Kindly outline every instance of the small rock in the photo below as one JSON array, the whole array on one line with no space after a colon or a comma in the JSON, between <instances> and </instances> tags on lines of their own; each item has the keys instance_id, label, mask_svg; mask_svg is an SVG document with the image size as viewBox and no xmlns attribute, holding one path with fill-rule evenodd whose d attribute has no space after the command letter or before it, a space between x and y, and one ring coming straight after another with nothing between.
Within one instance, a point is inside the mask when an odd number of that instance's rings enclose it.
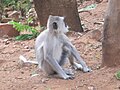
<instances>
[{"instance_id":1,"label":"small rock","mask_svg":"<svg viewBox=\"0 0 120 90\"><path fill-rule=\"evenodd\" d=\"M88 90L95 90L94 86L90 86L89 85Z\"/></svg>"},{"instance_id":2,"label":"small rock","mask_svg":"<svg viewBox=\"0 0 120 90\"><path fill-rule=\"evenodd\" d=\"M23 51L28 52L30 51L30 49L26 49Z\"/></svg>"},{"instance_id":3,"label":"small rock","mask_svg":"<svg viewBox=\"0 0 120 90\"><path fill-rule=\"evenodd\" d=\"M8 40L9 39L5 39L4 41L3 39L3 42L7 42Z\"/></svg>"},{"instance_id":4,"label":"small rock","mask_svg":"<svg viewBox=\"0 0 120 90\"><path fill-rule=\"evenodd\" d=\"M31 77L34 77L40 75L36 73L34 74L32 74Z\"/></svg>"},{"instance_id":5,"label":"small rock","mask_svg":"<svg viewBox=\"0 0 120 90\"><path fill-rule=\"evenodd\" d=\"M9 39L6 39L2 42L6 44L5 45L9 44L10 43Z\"/></svg>"},{"instance_id":6,"label":"small rock","mask_svg":"<svg viewBox=\"0 0 120 90\"><path fill-rule=\"evenodd\" d=\"M120 86L118 86L118 89L120 90Z\"/></svg>"},{"instance_id":7,"label":"small rock","mask_svg":"<svg viewBox=\"0 0 120 90\"><path fill-rule=\"evenodd\" d=\"M97 30L94 30L90 32L90 38L95 40L98 41L100 40L102 35L101 31Z\"/></svg>"},{"instance_id":8,"label":"small rock","mask_svg":"<svg viewBox=\"0 0 120 90\"><path fill-rule=\"evenodd\" d=\"M83 34L79 32L78 31L78 35L83 36Z\"/></svg>"},{"instance_id":9,"label":"small rock","mask_svg":"<svg viewBox=\"0 0 120 90\"><path fill-rule=\"evenodd\" d=\"M25 46L25 44L21 42L21 45L24 46Z\"/></svg>"},{"instance_id":10,"label":"small rock","mask_svg":"<svg viewBox=\"0 0 120 90\"><path fill-rule=\"evenodd\" d=\"M13 48L16 48L18 46L14 45L13 44Z\"/></svg>"},{"instance_id":11,"label":"small rock","mask_svg":"<svg viewBox=\"0 0 120 90\"><path fill-rule=\"evenodd\" d=\"M12 25L8 23L0 23L0 37L4 37L2 36L6 37L5 36L9 37L7 36L12 37L17 36L21 33L20 32L16 30L13 26L14 25Z\"/></svg>"},{"instance_id":12,"label":"small rock","mask_svg":"<svg viewBox=\"0 0 120 90\"><path fill-rule=\"evenodd\" d=\"M22 72L21 70L21 74L24 74L23 70Z\"/></svg>"},{"instance_id":13,"label":"small rock","mask_svg":"<svg viewBox=\"0 0 120 90\"><path fill-rule=\"evenodd\" d=\"M23 77L15 77L15 79L23 79Z\"/></svg>"},{"instance_id":14,"label":"small rock","mask_svg":"<svg viewBox=\"0 0 120 90\"><path fill-rule=\"evenodd\" d=\"M23 47L26 49L29 49L29 47L27 46Z\"/></svg>"},{"instance_id":15,"label":"small rock","mask_svg":"<svg viewBox=\"0 0 120 90\"><path fill-rule=\"evenodd\" d=\"M10 41L8 41L4 44L6 45L10 43Z\"/></svg>"},{"instance_id":16,"label":"small rock","mask_svg":"<svg viewBox=\"0 0 120 90\"><path fill-rule=\"evenodd\" d=\"M47 83L45 82L49 80L50 79L44 78L40 81L43 83Z\"/></svg>"},{"instance_id":17,"label":"small rock","mask_svg":"<svg viewBox=\"0 0 120 90\"><path fill-rule=\"evenodd\" d=\"M9 38L9 36L8 35L4 35L1 37L5 38Z\"/></svg>"},{"instance_id":18,"label":"small rock","mask_svg":"<svg viewBox=\"0 0 120 90\"><path fill-rule=\"evenodd\" d=\"M104 0L94 0L98 3L100 3Z\"/></svg>"},{"instance_id":19,"label":"small rock","mask_svg":"<svg viewBox=\"0 0 120 90\"><path fill-rule=\"evenodd\" d=\"M12 83L11 85L8 86L13 87Z\"/></svg>"}]
</instances>

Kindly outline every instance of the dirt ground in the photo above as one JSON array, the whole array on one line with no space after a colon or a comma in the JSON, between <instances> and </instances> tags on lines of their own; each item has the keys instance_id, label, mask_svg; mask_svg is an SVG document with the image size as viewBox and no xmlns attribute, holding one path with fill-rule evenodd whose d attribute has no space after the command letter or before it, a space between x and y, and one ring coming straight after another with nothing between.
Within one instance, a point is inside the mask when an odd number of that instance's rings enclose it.
<instances>
[{"instance_id":1,"label":"dirt ground","mask_svg":"<svg viewBox=\"0 0 120 90\"><path fill-rule=\"evenodd\" d=\"M101 68L102 56L102 45L101 41L98 41L91 38L90 37L93 30L98 30L102 32L103 30L103 24L98 22L103 22L104 17L107 4L106 0L102 1L104 2L98 4L96 8L96 9L90 11L90 13L88 12L84 12L80 13L81 20L84 25L86 32L87 33L78 33L72 32L68 35L72 42L76 47L80 54L84 59L88 65L89 66L91 67L93 71L88 73L84 73L81 71L75 71L75 79L71 80L65 80L53 77L49 77L47 76L40 70L36 72L38 66L34 65L26 65L21 63L19 59L19 55L23 55L27 58L34 60L35 57L34 52L34 40L20 41L16 41L12 38L0 38L0 90L120 90L120 81L115 78L115 74L120 68L120 66L115 68L107 68L105 67ZM79 7L83 7L92 3L94 2L87 1L81 6ZM32 76L36 73L40 74L37 76Z\"/></svg>"}]
</instances>

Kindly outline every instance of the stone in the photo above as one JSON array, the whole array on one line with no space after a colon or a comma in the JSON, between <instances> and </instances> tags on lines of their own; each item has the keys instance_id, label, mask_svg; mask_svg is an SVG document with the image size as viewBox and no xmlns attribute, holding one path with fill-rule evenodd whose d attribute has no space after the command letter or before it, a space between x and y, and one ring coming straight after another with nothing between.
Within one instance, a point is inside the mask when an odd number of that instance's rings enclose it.
<instances>
[{"instance_id":1,"label":"stone","mask_svg":"<svg viewBox=\"0 0 120 90\"><path fill-rule=\"evenodd\" d=\"M13 25L6 23L0 23L0 37L2 37L6 35L9 35L7 36L11 37L17 36L21 33L18 31L14 28L13 29Z\"/></svg>"},{"instance_id":2,"label":"stone","mask_svg":"<svg viewBox=\"0 0 120 90\"><path fill-rule=\"evenodd\" d=\"M90 32L90 39L95 39L93 40L99 41L101 38L102 34L100 30L94 30Z\"/></svg>"}]
</instances>

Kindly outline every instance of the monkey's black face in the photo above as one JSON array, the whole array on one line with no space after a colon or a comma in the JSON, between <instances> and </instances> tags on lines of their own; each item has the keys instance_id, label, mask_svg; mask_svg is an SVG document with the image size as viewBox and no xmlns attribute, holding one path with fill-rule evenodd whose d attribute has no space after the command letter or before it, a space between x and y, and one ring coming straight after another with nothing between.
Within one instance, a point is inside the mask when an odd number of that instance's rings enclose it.
<instances>
[{"instance_id":1,"label":"monkey's black face","mask_svg":"<svg viewBox=\"0 0 120 90\"><path fill-rule=\"evenodd\" d=\"M49 30L54 31L60 33L64 33L68 32L68 27L64 20L64 17L56 16L54 16L50 15L48 19L47 26L49 29Z\"/></svg>"},{"instance_id":2,"label":"monkey's black face","mask_svg":"<svg viewBox=\"0 0 120 90\"><path fill-rule=\"evenodd\" d=\"M53 29L58 29L58 26L56 22L53 22Z\"/></svg>"},{"instance_id":3,"label":"monkey's black face","mask_svg":"<svg viewBox=\"0 0 120 90\"><path fill-rule=\"evenodd\" d=\"M53 22L53 29L58 29L58 26L56 22ZM64 22L65 27L67 28L68 27L67 23Z\"/></svg>"}]
</instances>

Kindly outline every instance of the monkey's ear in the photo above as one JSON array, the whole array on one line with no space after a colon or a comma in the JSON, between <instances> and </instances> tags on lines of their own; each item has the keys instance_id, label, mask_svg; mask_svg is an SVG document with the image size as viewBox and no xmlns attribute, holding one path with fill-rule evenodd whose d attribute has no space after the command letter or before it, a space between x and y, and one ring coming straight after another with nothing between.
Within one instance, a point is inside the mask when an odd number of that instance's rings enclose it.
<instances>
[{"instance_id":1,"label":"monkey's ear","mask_svg":"<svg viewBox=\"0 0 120 90\"><path fill-rule=\"evenodd\" d=\"M51 15L50 14L48 18L50 19L54 16Z\"/></svg>"},{"instance_id":2,"label":"monkey's ear","mask_svg":"<svg viewBox=\"0 0 120 90\"><path fill-rule=\"evenodd\" d=\"M59 17L63 20L64 20L65 17Z\"/></svg>"},{"instance_id":3,"label":"monkey's ear","mask_svg":"<svg viewBox=\"0 0 120 90\"><path fill-rule=\"evenodd\" d=\"M56 22L53 22L53 29L58 29L58 26Z\"/></svg>"},{"instance_id":4,"label":"monkey's ear","mask_svg":"<svg viewBox=\"0 0 120 90\"><path fill-rule=\"evenodd\" d=\"M52 17L52 15L49 15L49 17Z\"/></svg>"}]
</instances>

